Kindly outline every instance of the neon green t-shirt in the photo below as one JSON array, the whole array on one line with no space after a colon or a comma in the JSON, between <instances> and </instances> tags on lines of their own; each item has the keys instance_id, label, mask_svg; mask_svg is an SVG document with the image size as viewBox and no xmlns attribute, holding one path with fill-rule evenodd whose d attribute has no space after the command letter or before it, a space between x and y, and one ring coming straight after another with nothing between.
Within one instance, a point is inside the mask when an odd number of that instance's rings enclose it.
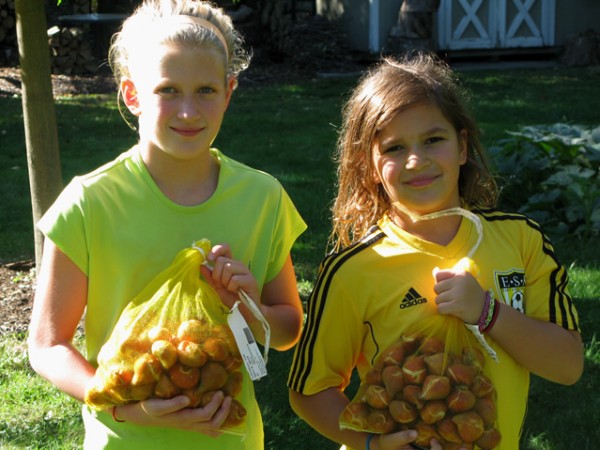
<instances>
[{"instance_id":1,"label":"neon green t-shirt","mask_svg":"<svg viewBox=\"0 0 600 450\"><path fill-rule=\"evenodd\" d=\"M87 359L94 365L100 348L108 338L122 311L130 300L156 275L169 266L177 253L199 239L207 237L213 244L226 243L230 245L233 257L248 265L261 288L278 275L297 237L307 228L281 184L273 177L228 158L216 149L210 150L220 165L218 185L212 197L198 206L182 206L174 203L161 192L146 169L136 146L111 162L84 176L74 178L37 225L39 229L61 249L88 277L88 296L85 325ZM108 414L83 409L86 432L86 448L128 449L171 448L234 449L263 449L263 427L252 384L246 373L241 399L248 410L248 434L243 438L225 433L216 439L194 433L115 422Z\"/></svg>"},{"instance_id":2,"label":"neon green t-shirt","mask_svg":"<svg viewBox=\"0 0 600 450\"><path fill-rule=\"evenodd\" d=\"M440 246L405 232L385 216L373 231L358 243L326 258L322 264L319 277L307 306L307 320L293 360L287 386L307 396L332 387L347 388L354 366L362 379L382 351L404 334L414 332L419 325L436 315L433 268L448 269L471 251L478 239L477 229L469 220L463 219L457 235L447 246ZM478 280L483 288L493 290L495 298L536 319L552 322L571 330L578 330L578 316L566 285L566 269L557 261L552 247L534 222L521 215L494 211L478 212L483 230L483 239L472 258L481 271ZM498 427L503 437L499 450L518 449L519 438L526 411L530 374L489 338L488 342L498 354L499 364L487 356L486 371L497 391Z\"/></svg>"}]
</instances>

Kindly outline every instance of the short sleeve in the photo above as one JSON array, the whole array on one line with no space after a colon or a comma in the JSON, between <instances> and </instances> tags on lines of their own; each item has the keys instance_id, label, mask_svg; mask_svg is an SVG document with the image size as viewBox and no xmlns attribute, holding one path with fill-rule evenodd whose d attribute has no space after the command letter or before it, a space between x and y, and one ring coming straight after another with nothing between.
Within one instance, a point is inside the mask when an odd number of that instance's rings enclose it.
<instances>
[{"instance_id":1,"label":"short sleeve","mask_svg":"<svg viewBox=\"0 0 600 450\"><path fill-rule=\"evenodd\" d=\"M332 387L344 388L349 384L352 371L359 359L364 325L360 315L354 306L342 280L338 277L329 277L327 266L321 272L307 306L307 317L301 338L296 348L288 383L289 388L305 395L311 395Z\"/></svg>"},{"instance_id":2,"label":"short sleeve","mask_svg":"<svg viewBox=\"0 0 600 450\"><path fill-rule=\"evenodd\" d=\"M266 282L270 281L278 275L286 260L296 239L306 230L307 226L286 191L281 187L279 204L277 210L277 215L273 230L273 243L269 267L266 276Z\"/></svg>"},{"instance_id":3,"label":"short sleeve","mask_svg":"<svg viewBox=\"0 0 600 450\"><path fill-rule=\"evenodd\" d=\"M77 265L84 273L88 274L88 252L85 213L84 189L78 178L74 178L60 194L56 200L37 223L37 228Z\"/></svg>"},{"instance_id":4,"label":"short sleeve","mask_svg":"<svg viewBox=\"0 0 600 450\"><path fill-rule=\"evenodd\" d=\"M578 314L568 288L568 275L567 270L560 262L550 241L538 227L527 227L529 233L524 240L525 277L526 281L525 296L527 300L526 311L527 315L538 319L551 322L569 330L579 330Z\"/></svg>"}]
</instances>

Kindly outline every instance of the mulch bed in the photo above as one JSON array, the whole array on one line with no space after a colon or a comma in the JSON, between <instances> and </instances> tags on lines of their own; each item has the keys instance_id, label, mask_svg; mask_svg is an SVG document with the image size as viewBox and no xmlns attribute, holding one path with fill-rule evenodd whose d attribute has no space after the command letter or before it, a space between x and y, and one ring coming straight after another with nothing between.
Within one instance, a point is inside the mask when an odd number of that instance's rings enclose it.
<instances>
[{"instance_id":1,"label":"mulch bed","mask_svg":"<svg viewBox=\"0 0 600 450\"><path fill-rule=\"evenodd\" d=\"M29 323L34 292L35 284L35 280L33 268L34 264L31 260L0 265L0 335L26 332Z\"/></svg>"}]
</instances>

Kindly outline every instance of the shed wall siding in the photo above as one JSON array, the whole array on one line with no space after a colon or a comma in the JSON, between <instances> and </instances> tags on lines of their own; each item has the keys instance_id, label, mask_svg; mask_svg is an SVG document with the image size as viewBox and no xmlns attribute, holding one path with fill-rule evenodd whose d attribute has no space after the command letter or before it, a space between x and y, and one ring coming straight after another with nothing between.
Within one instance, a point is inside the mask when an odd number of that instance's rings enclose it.
<instances>
[{"instance_id":1,"label":"shed wall siding","mask_svg":"<svg viewBox=\"0 0 600 450\"><path fill-rule=\"evenodd\" d=\"M527 23L520 23L520 29L512 29L506 24L502 35L498 34L503 24L501 14L498 10L494 15L498 22L489 29L491 33L481 33L471 24L466 31L470 41L466 48L507 48L549 46L564 46L569 37L589 29L600 30L600 0L535 0L541 3L531 10L533 15L539 15L542 7L553 6L554 14L549 20L553 23L538 23L541 31L542 24L551 36L538 36ZM369 47L369 8L371 0L316 0L317 13L337 23L347 33L350 47L360 51L372 51ZM379 0L379 51L384 46L391 29L396 23L402 0ZM449 28L457 18L448 17L441 6L436 16L438 43L443 37L439 33L451 33ZM508 2L510 8L514 8L513 0L483 0L482 8L487 15L481 18L482 26L489 18L489 9ZM452 1L457 3L461 0L442 0L442 2ZM440 26L440 21L446 25ZM473 0L466 2L473 4Z\"/></svg>"}]
</instances>

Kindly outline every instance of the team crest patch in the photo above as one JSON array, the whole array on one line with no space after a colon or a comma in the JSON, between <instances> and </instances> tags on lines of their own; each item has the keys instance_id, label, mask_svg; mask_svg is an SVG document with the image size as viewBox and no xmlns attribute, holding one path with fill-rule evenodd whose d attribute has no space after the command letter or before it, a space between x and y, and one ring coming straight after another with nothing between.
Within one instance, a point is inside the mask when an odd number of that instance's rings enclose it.
<instances>
[{"instance_id":1,"label":"team crest patch","mask_svg":"<svg viewBox=\"0 0 600 450\"><path fill-rule=\"evenodd\" d=\"M495 272L495 276L497 291L500 293L502 301L524 314L524 301L525 279L524 271L514 270L504 272Z\"/></svg>"}]
</instances>

